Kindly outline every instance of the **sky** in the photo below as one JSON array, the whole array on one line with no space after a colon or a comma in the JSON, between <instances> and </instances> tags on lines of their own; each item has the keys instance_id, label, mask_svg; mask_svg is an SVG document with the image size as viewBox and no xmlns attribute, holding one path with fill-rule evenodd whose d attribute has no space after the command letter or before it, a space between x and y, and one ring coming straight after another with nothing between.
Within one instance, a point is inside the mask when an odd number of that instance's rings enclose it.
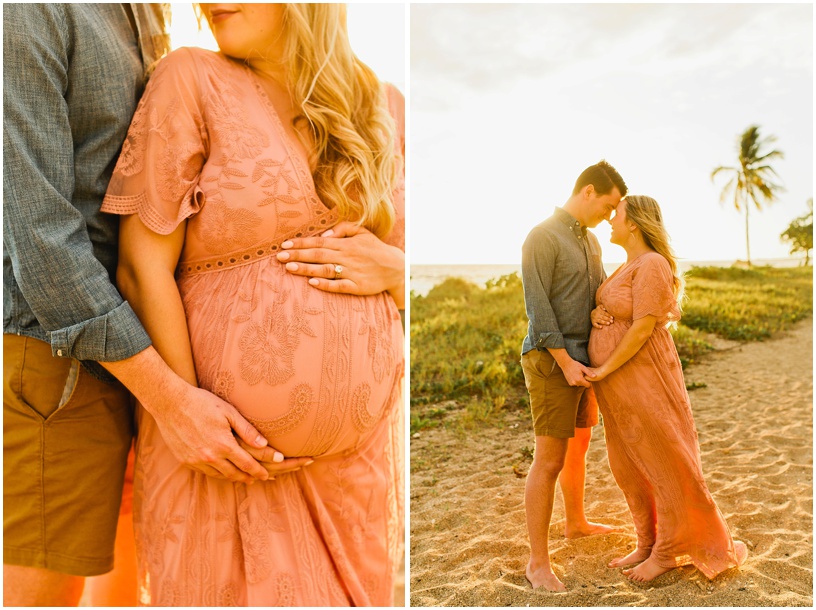
<instances>
[{"instance_id":1,"label":"sky","mask_svg":"<svg viewBox=\"0 0 816 610\"><path fill-rule=\"evenodd\" d=\"M521 246L529 230L566 202L580 171L604 158L619 170L632 193L652 196L660 203L676 255L687 261L745 260L745 215L719 202L724 179L713 183L709 175L716 166L737 164L738 138L751 124L759 125L761 136L777 136L771 147L783 151L785 159L772 162L785 189L778 202L760 212L750 210L751 260L788 257L789 247L778 238L793 219L807 212L807 200L813 196L813 9L811 4L415 4L410 7L410 69L409 204L411 264L519 264ZM609 242L609 226L604 222L595 231L602 245L605 262L623 262L626 252Z\"/></svg>"},{"instance_id":2,"label":"sky","mask_svg":"<svg viewBox=\"0 0 816 610\"><path fill-rule=\"evenodd\" d=\"M381 80L392 83L404 93L406 89L406 7L401 4L348 4L347 20L350 41L355 54L375 72ZM195 46L217 50L217 46L206 24L200 32L191 3L172 3L171 45L174 49L183 46Z\"/></svg>"}]
</instances>

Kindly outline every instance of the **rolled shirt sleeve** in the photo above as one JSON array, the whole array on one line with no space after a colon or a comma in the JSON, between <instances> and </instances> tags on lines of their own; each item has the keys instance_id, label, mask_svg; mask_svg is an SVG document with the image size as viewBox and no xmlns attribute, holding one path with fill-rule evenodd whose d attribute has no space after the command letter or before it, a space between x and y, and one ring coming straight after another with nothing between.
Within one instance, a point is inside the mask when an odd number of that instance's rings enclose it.
<instances>
[{"instance_id":1,"label":"rolled shirt sleeve","mask_svg":"<svg viewBox=\"0 0 816 610\"><path fill-rule=\"evenodd\" d=\"M131 115L127 115L118 144L111 142L110 128L90 131L78 142L77 125L93 111L102 126L113 119L104 112L117 102L98 97L99 108L85 107L100 79L117 79L117 73L98 68L94 77L91 65L80 65L74 61L78 53L65 5L6 5L3 10L4 28L4 197L3 201L4 305L12 310L4 312L4 332L25 333L27 308L51 340L53 355L87 361L112 361L125 359L147 348L151 342L132 309L121 297L112 283L116 244L103 224L98 223L89 210L93 205L92 189L80 185L77 176L87 168L86 160L94 153L103 170L88 182L102 182L106 165L112 166L116 151L106 160L100 160L98 148L118 150ZM131 84L120 79L115 85L121 89ZM80 95L73 88L89 88ZM108 268L99 259L108 260Z\"/></svg>"},{"instance_id":2,"label":"rolled shirt sleeve","mask_svg":"<svg viewBox=\"0 0 816 610\"><path fill-rule=\"evenodd\" d=\"M545 230L535 229L528 235L522 248L522 277L526 311L528 318L528 333L523 352L531 349L565 348L565 342L550 301L550 295L557 252L549 234Z\"/></svg>"}]
</instances>

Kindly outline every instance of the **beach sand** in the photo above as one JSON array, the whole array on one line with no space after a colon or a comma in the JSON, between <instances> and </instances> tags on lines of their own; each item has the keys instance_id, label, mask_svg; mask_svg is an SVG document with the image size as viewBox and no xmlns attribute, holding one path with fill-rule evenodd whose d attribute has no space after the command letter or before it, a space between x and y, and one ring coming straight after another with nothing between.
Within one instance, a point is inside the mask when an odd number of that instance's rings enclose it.
<instances>
[{"instance_id":1,"label":"beach sand","mask_svg":"<svg viewBox=\"0 0 816 610\"><path fill-rule=\"evenodd\" d=\"M720 348L686 371L686 383L703 383L708 386L689 392L698 430L705 479L734 536L748 545L749 557L741 568L727 571L710 581L692 567L678 568L643 585L632 583L618 570L605 567L609 560L634 548L635 536L625 501L609 470L602 427L595 427L588 456L586 510L589 520L620 526L624 532L573 540L565 540L563 503L558 490L550 531L550 549L555 568L568 590L558 594L532 590L524 575L529 553L524 510L524 485L535 441L526 406L510 407L494 424L466 430L457 425L454 409L445 426L422 430L411 439L410 566L410 605L424 606L812 606L813 579L812 486L813 324L808 320L766 342L739 344L721 342Z\"/></svg>"}]
</instances>

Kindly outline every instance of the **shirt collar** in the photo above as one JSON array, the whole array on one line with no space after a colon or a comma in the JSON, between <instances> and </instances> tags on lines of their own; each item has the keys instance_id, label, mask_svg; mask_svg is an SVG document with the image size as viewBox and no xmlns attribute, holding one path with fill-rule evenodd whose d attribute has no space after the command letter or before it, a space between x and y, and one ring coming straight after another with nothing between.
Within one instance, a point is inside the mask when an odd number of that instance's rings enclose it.
<instances>
[{"instance_id":1,"label":"shirt collar","mask_svg":"<svg viewBox=\"0 0 816 610\"><path fill-rule=\"evenodd\" d=\"M587 227L580 224L580 222L562 208L556 206L555 211L555 216L567 226L577 236L579 231L582 236L586 238L587 232Z\"/></svg>"}]
</instances>

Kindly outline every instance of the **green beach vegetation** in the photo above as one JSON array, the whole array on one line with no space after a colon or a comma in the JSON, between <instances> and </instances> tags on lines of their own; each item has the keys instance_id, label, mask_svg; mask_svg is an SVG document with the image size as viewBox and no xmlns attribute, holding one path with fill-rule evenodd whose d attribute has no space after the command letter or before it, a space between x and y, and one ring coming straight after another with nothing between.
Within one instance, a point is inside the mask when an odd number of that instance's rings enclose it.
<instances>
[{"instance_id":1,"label":"green beach vegetation","mask_svg":"<svg viewBox=\"0 0 816 610\"><path fill-rule=\"evenodd\" d=\"M464 422L486 421L504 408L528 405L520 362L520 348L527 329L521 278L516 273L488 282L484 288L459 278L451 278L432 288L426 296L411 294L410 326L411 340L410 384L412 432L439 424L450 409L464 408ZM693 267L686 275L686 299L683 304L683 319L671 332L684 368L712 349L713 336L735 341L753 341L766 339L812 314L812 267L777 268L769 267L737 268Z\"/></svg>"}]
</instances>

